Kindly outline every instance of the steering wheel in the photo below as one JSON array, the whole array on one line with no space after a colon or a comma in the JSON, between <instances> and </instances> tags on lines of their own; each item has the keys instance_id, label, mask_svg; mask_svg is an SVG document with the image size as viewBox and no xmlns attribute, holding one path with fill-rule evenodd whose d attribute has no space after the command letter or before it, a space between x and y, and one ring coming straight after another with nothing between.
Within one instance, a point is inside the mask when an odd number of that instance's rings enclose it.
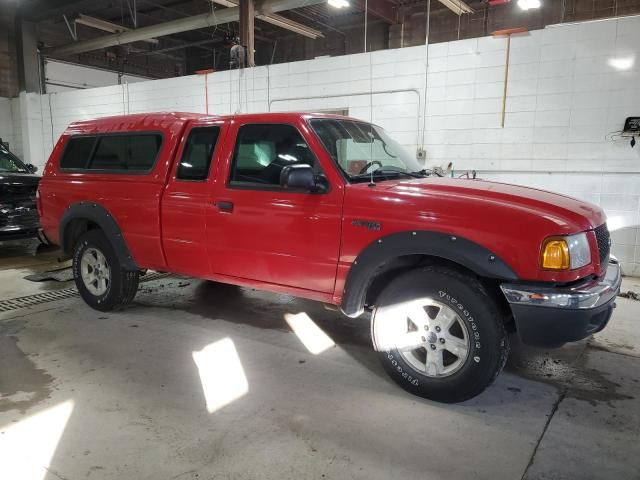
<instances>
[{"instance_id":1,"label":"steering wheel","mask_svg":"<svg viewBox=\"0 0 640 480\"><path fill-rule=\"evenodd\" d=\"M379 161L375 160L367 163L358 173L358 174L362 174L366 173L369 168L374 165L379 165L379 167L383 167L383 164Z\"/></svg>"}]
</instances>

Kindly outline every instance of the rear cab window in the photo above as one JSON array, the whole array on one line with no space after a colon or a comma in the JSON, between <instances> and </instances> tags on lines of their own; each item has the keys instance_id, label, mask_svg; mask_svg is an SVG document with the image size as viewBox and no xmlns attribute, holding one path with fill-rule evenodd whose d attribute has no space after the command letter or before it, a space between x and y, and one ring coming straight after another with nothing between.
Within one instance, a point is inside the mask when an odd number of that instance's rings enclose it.
<instances>
[{"instance_id":1,"label":"rear cab window","mask_svg":"<svg viewBox=\"0 0 640 480\"><path fill-rule=\"evenodd\" d=\"M83 169L87 167L95 142L96 137L92 136L87 136L83 137L74 137L70 138L65 149L60 164L61 169Z\"/></svg>"},{"instance_id":2,"label":"rear cab window","mask_svg":"<svg viewBox=\"0 0 640 480\"><path fill-rule=\"evenodd\" d=\"M189 132L176 174L176 179L180 180L199 181L205 181L208 177L211 164L216 146L221 130L219 126L207 126L205 127L195 127Z\"/></svg>"},{"instance_id":3,"label":"rear cab window","mask_svg":"<svg viewBox=\"0 0 640 480\"><path fill-rule=\"evenodd\" d=\"M120 173L148 173L153 169L159 154L163 139L162 135L157 132L138 132L132 133L103 134L88 136L75 136L70 138L64 151L59 165L62 170L107 172Z\"/></svg>"}]
</instances>

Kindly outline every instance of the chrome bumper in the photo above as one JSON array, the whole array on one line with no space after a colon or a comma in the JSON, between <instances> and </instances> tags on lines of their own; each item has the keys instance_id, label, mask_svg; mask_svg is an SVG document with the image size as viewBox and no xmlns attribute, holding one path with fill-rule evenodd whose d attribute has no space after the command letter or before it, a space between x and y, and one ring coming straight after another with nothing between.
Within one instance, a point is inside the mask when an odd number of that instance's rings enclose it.
<instances>
[{"instance_id":1,"label":"chrome bumper","mask_svg":"<svg viewBox=\"0 0 640 480\"><path fill-rule=\"evenodd\" d=\"M619 292L621 284L621 269L618 261L612 258L609 263L605 275L599 279L591 280L569 287L553 287L519 284L504 284L500 287L509 303L513 305L520 305L569 309L594 309L606 304L615 298Z\"/></svg>"}]
</instances>

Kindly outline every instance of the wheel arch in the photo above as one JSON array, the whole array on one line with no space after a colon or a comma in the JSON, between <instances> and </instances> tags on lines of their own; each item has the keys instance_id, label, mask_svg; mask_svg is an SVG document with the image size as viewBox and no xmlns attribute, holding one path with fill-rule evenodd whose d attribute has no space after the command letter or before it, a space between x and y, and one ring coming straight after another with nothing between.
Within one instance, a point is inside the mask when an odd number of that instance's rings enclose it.
<instances>
[{"instance_id":1,"label":"wheel arch","mask_svg":"<svg viewBox=\"0 0 640 480\"><path fill-rule=\"evenodd\" d=\"M72 254L76 243L82 234L93 229L100 229L112 245L120 263L127 270L134 271L138 269L126 243L121 230L115 219L105 207L99 204L91 202L79 202L68 207L61 219L59 229L60 244L64 253L68 255Z\"/></svg>"},{"instance_id":2,"label":"wheel arch","mask_svg":"<svg viewBox=\"0 0 640 480\"><path fill-rule=\"evenodd\" d=\"M517 276L510 266L496 254L484 247L474 242L456 235L430 231L406 231L379 238L367 246L358 256L352 265L348 273L340 307L342 313L350 317L356 317L363 313L365 306L373 303L388 281L398 274L421 265L434 264L441 264L478 277L484 282L493 285L502 280L517 280Z\"/></svg>"}]
</instances>

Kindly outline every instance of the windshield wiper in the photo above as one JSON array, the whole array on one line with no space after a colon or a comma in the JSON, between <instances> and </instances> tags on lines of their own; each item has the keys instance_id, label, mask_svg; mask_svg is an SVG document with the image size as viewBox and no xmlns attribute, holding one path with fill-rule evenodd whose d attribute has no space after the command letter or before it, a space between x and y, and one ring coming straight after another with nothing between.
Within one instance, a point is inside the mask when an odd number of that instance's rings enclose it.
<instances>
[{"instance_id":1,"label":"windshield wiper","mask_svg":"<svg viewBox=\"0 0 640 480\"><path fill-rule=\"evenodd\" d=\"M414 174L417 177L422 178L431 176L433 173L431 170L423 169L422 170L413 172L410 173Z\"/></svg>"},{"instance_id":2,"label":"windshield wiper","mask_svg":"<svg viewBox=\"0 0 640 480\"><path fill-rule=\"evenodd\" d=\"M412 178L423 178L427 177L419 172L410 172L393 169L383 168L379 168L371 172L349 176L351 180L367 180L391 178L401 176Z\"/></svg>"},{"instance_id":3,"label":"windshield wiper","mask_svg":"<svg viewBox=\"0 0 640 480\"><path fill-rule=\"evenodd\" d=\"M383 175L386 174L394 174L405 175L414 178L423 178L427 175L422 173L424 171L415 172L411 172L399 170L392 168L383 168L385 167L377 169L372 172L375 177L376 172Z\"/></svg>"},{"instance_id":4,"label":"windshield wiper","mask_svg":"<svg viewBox=\"0 0 640 480\"><path fill-rule=\"evenodd\" d=\"M400 176L405 175L403 176L413 177L413 175L407 172L392 170L384 170L378 169L372 172L353 175L349 175L351 180L365 180L373 178L378 178L378 179L387 177L388 178Z\"/></svg>"}]
</instances>

